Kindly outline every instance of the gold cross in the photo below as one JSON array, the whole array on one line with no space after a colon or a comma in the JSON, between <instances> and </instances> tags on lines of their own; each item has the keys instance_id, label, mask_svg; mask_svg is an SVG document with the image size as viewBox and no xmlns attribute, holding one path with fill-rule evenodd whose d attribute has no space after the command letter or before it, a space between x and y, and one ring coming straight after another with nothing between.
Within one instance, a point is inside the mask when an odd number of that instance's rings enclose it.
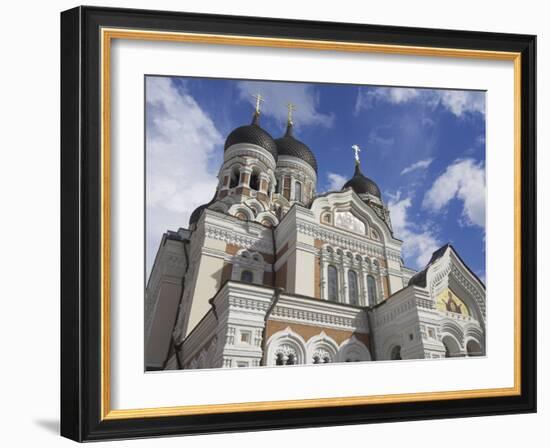
<instances>
[{"instance_id":1,"label":"gold cross","mask_svg":"<svg viewBox=\"0 0 550 448\"><path fill-rule=\"evenodd\" d=\"M256 99L256 107L255 109L257 114L261 113L260 112L260 103L265 101L264 97L259 93L256 94L251 96Z\"/></svg>"},{"instance_id":2,"label":"gold cross","mask_svg":"<svg viewBox=\"0 0 550 448\"><path fill-rule=\"evenodd\" d=\"M288 123L292 124L292 112L296 110L296 106L292 103L288 103L287 105L288 111Z\"/></svg>"}]
</instances>

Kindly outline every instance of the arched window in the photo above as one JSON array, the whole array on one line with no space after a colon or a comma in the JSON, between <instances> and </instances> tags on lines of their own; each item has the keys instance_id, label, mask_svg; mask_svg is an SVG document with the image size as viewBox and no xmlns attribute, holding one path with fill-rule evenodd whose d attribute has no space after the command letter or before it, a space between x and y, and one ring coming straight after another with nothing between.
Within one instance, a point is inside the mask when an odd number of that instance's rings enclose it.
<instances>
[{"instance_id":1,"label":"arched window","mask_svg":"<svg viewBox=\"0 0 550 448\"><path fill-rule=\"evenodd\" d=\"M302 202L302 185L301 183L297 181L295 184L294 200Z\"/></svg>"},{"instance_id":2,"label":"arched window","mask_svg":"<svg viewBox=\"0 0 550 448\"><path fill-rule=\"evenodd\" d=\"M483 355L481 347L477 341L471 340L467 342L467 350L468 356L479 356Z\"/></svg>"},{"instance_id":3,"label":"arched window","mask_svg":"<svg viewBox=\"0 0 550 448\"><path fill-rule=\"evenodd\" d=\"M391 360L400 360L402 359L401 354L401 346L398 345L394 347L393 348L391 352L391 357L390 355Z\"/></svg>"},{"instance_id":4,"label":"arched window","mask_svg":"<svg viewBox=\"0 0 550 448\"><path fill-rule=\"evenodd\" d=\"M239 167L236 167L231 171L229 188L233 188L239 185L240 173Z\"/></svg>"},{"instance_id":5,"label":"arched window","mask_svg":"<svg viewBox=\"0 0 550 448\"><path fill-rule=\"evenodd\" d=\"M243 270L241 273L241 281L244 282L249 283L253 283L253 275L252 271L247 270Z\"/></svg>"},{"instance_id":6,"label":"arched window","mask_svg":"<svg viewBox=\"0 0 550 448\"><path fill-rule=\"evenodd\" d=\"M338 272L336 267L330 264L327 269L328 277L328 300L338 301Z\"/></svg>"},{"instance_id":7,"label":"arched window","mask_svg":"<svg viewBox=\"0 0 550 448\"><path fill-rule=\"evenodd\" d=\"M367 283L368 297L370 307L375 305L377 301L376 299L377 295L376 286L376 282L373 276L369 275L368 277L367 275Z\"/></svg>"},{"instance_id":8,"label":"arched window","mask_svg":"<svg viewBox=\"0 0 550 448\"><path fill-rule=\"evenodd\" d=\"M249 185L252 190L254 190L258 191L259 189L259 178L258 173L254 172L251 175Z\"/></svg>"},{"instance_id":9,"label":"arched window","mask_svg":"<svg viewBox=\"0 0 550 448\"><path fill-rule=\"evenodd\" d=\"M277 365L284 365L285 361L284 362L284 357L283 353L277 353L275 363Z\"/></svg>"},{"instance_id":10,"label":"arched window","mask_svg":"<svg viewBox=\"0 0 550 448\"><path fill-rule=\"evenodd\" d=\"M348 274L348 283L349 299L349 303L353 305L357 305L359 304L358 295L358 286L357 275L355 271L349 269Z\"/></svg>"},{"instance_id":11,"label":"arched window","mask_svg":"<svg viewBox=\"0 0 550 448\"><path fill-rule=\"evenodd\" d=\"M448 358L457 357L461 356L461 351L458 342L453 338L449 336L444 336L441 342L443 343L445 350L445 357Z\"/></svg>"}]
</instances>

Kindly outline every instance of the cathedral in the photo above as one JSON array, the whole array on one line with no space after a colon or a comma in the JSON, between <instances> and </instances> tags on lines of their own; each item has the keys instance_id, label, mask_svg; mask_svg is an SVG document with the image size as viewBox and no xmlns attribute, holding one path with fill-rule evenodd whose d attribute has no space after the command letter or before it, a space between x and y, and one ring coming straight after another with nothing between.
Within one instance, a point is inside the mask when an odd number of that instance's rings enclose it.
<instances>
[{"instance_id":1,"label":"cathedral","mask_svg":"<svg viewBox=\"0 0 550 448\"><path fill-rule=\"evenodd\" d=\"M390 214L377 184L361 172L358 146L353 146L355 153L354 172L341 190L316 193L318 166L314 151L294 136L294 125L290 106L285 135L275 139L261 127L259 95L252 122L233 130L225 141L223 162L218 175L218 185L210 202L199 207L191 214L187 228L167 232L163 235L146 288L145 299L145 370L228 368L477 356L485 355L486 294L484 285L462 260L449 243L434 252L428 264L419 272L405 266L401 254L403 242L393 234Z\"/></svg>"}]
</instances>

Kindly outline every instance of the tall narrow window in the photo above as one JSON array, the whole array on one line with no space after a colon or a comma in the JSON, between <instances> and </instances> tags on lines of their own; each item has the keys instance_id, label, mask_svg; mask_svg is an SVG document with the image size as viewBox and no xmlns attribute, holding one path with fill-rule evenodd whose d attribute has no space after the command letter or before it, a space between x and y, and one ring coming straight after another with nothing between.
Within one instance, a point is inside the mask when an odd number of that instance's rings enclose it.
<instances>
[{"instance_id":1,"label":"tall narrow window","mask_svg":"<svg viewBox=\"0 0 550 448\"><path fill-rule=\"evenodd\" d=\"M294 200L297 201L302 202L302 184L299 182L295 182L295 189Z\"/></svg>"},{"instance_id":2,"label":"tall narrow window","mask_svg":"<svg viewBox=\"0 0 550 448\"><path fill-rule=\"evenodd\" d=\"M252 190L254 190L258 191L259 189L259 177L257 173L252 173L250 179L249 185Z\"/></svg>"},{"instance_id":3,"label":"tall narrow window","mask_svg":"<svg viewBox=\"0 0 550 448\"><path fill-rule=\"evenodd\" d=\"M376 288L376 284L375 280L373 276L369 275L368 277L367 275L367 283L368 295L369 305L372 306L376 305L377 300L376 299L377 295Z\"/></svg>"},{"instance_id":4,"label":"tall narrow window","mask_svg":"<svg viewBox=\"0 0 550 448\"><path fill-rule=\"evenodd\" d=\"M235 167L232 171L230 177L230 181L229 188L233 188L239 185L240 173L239 167Z\"/></svg>"},{"instance_id":5,"label":"tall narrow window","mask_svg":"<svg viewBox=\"0 0 550 448\"><path fill-rule=\"evenodd\" d=\"M285 176L285 177L282 178L282 180L283 196L288 200L290 200L290 178Z\"/></svg>"},{"instance_id":6,"label":"tall narrow window","mask_svg":"<svg viewBox=\"0 0 550 448\"><path fill-rule=\"evenodd\" d=\"M241 281L244 282L249 283L253 283L253 274L251 271L247 270L243 270L241 274Z\"/></svg>"},{"instance_id":7,"label":"tall narrow window","mask_svg":"<svg viewBox=\"0 0 550 448\"><path fill-rule=\"evenodd\" d=\"M349 299L349 303L353 305L357 305L359 304L358 297L358 281L356 272L352 270L348 270L348 283Z\"/></svg>"},{"instance_id":8,"label":"tall narrow window","mask_svg":"<svg viewBox=\"0 0 550 448\"><path fill-rule=\"evenodd\" d=\"M328 300L338 301L338 272L336 267L330 264L327 269L328 275Z\"/></svg>"}]
</instances>

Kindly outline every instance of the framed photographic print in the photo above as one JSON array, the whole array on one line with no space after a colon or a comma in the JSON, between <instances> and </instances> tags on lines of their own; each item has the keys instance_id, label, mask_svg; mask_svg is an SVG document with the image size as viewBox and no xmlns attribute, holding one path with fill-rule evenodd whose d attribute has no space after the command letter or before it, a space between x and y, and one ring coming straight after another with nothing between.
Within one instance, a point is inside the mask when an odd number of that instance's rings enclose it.
<instances>
[{"instance_id":1,"label":"framed photographic print","mask_svg":"<svg viewBox=\"0 0 550 448\"><path fill-rule=\"evenodd\" d=\"M536 410L536 323L535 36L101 8L79 7L61 14L62 322L61 433L77 441L532 412Z\"/></svg>"}]
</instances>

